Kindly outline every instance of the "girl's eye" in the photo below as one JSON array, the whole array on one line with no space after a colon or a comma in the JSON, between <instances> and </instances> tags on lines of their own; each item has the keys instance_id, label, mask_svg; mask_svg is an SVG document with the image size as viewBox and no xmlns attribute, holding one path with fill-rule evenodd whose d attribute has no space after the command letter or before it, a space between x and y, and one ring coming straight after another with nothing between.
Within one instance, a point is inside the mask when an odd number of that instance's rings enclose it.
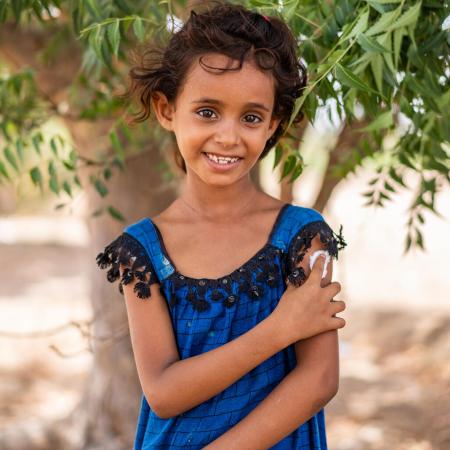
<instances>
[{"instance_id":1,"label":"girl's eye","mask_svg":"<svg viewBox=\"0 0 450 450\"><path fill-rule=\"evenodd\" d=\"M212 117L208 115L209 113L213 113L214 115L214 112L210 109L202 109L198 111L197 112L200 116L209 119L207 118L211 118ZM200 113L204 113L205 111L207 114L207 115L203 115Z\"/></svg>"},{"instance_id":2,"label":"girl's eye","mask_svg":"<svg viewBox=\"0 0 450 450\"><path fill-rule=\"evenodd\" d=\"M258 123L262 121L263 120L259 117L255 115L251 114L250 114L245 117L249 118L247 117L251 117L258 120L254 121L256 120L253 120L249 123Z\"/></svg>"}]
</instances>

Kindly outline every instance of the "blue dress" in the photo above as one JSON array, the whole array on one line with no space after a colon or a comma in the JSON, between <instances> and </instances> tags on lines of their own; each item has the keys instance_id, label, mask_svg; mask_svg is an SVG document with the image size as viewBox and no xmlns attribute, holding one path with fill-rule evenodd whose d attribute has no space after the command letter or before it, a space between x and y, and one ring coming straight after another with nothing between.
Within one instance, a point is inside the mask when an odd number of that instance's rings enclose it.
<instances>
[{"instance_id":1,"label":"blue dress","mask_svg":"<svg viewBox=\"0 0 450 450\"><path fill-rule=\"evenodd\" d=\"M266 244L249 260L231 273L218 279L194 279L179 273L167 252L159 228L147 217L124 228L123 232L97 256L97 263L101 269L109 268L106 276L111 283L120 278L119 263L127 265L119 284L119 291L123 293L122 285L137 280L134 290L139 298L150 300L150 287L151 283L159 283L160 291L167 301L180 358L189 358L223 345L253 328L273 311L286 288L286 279L299 286L306 278L302 269L296 267L310 247L312 239L318 234L330 254L337 259L338 253L346 244L342 236L342 225L339 235L335 234L317 210L286 204L280 209ZM158 417L151 409L143 393L133 450L168 449L200 449L234 426L259 404L297 364L293 344L269 358L217 395L178 416L166 419ZM327 450L324 414L323 409L271 448L278 449Z\"/></svg>"}]
</instances>

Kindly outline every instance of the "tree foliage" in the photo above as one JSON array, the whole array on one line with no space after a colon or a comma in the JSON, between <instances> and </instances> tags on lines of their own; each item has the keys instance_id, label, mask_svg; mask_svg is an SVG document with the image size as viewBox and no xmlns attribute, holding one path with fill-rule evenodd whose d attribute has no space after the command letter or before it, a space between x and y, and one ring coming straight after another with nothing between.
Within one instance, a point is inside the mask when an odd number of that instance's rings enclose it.
<instances>
[{"instance_id":1,"label":"tree foliage","mask_svg":"<svg viewBox=\"0 0 450 450\"><path fill-rule=\"evenodd\" d=\"M364 195L368 205L383 206L401 189L415 190L414 200L410 206L405 250L413 244L423 248L423 237L420 230L426 209L438 215L435 205L436 196L449 182L449 130L448 123L450 99L449 80L449 56L448 3L436 0L340 0L336 1L290 0L281 1L245 0L245 5L263 14L283 16L299 39L299 54L307 65L309 80L307 87L296 105L296 111L303 107L308 120L315 122L319 110L338 117L341 125L350 124L362 135L358 145L335 167L334 176L344 178L369 160L375 163L376 170ZM139 1L123 0L85 0L75 1L53 0L1 0L0 5L0 22L5 26L13 22L17 28L43 30L52 34L39 54L43 61L50 61L74 43L81 58L80 70L73 74L66 106L56 103L37 87L34 71L27 66L14 72L6 70L0 80L0 149L0 182L10 182L25 170L38 187L46 183L54 193L72 195L72 187L81 188L77 172L84 164L99 168L90 180L100 196L107 196L106 182L115 166L123 171L126 152L138 147L144 131L131 133L124 123L124 108L114 94L124 84L130 50L149 40L165 41L180 23L188 5L182 0ZM109 132L111 152L94 159L82 157L59 136L52 136L49 143L53 157L29 167L22 166L24 152L32 148L38 157L43 143L42 124L54 114L84 120L114 119ZM275 149L275 166L282 164L282 178L289 177L290 183L302 174L303 163L295 135L289 130ZM418 173L419 186L408 186L405 179L408 172ZM110 205L108 212L120 220L122 215Z\"/></svg>"}]
</instances>

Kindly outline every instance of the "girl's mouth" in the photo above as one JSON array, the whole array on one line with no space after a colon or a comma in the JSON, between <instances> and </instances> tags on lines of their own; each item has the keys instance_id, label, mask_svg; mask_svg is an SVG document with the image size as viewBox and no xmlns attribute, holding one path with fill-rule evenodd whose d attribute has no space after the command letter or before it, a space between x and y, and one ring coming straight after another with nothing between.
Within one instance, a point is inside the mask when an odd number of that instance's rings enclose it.
<instances>
[{"instance_id":1,"label":"girl's mouth","mask_svg":"<svg viewBox=\"0 0 450 450\"><path fill-rule=\"evenodd\" d=\"M202 152L203 155L207 162L211 167L217 171L222 172L230 170L238 165L243 158L238 157L234 158L220 158L210 153Z\"/></svg>"}]
</instances>

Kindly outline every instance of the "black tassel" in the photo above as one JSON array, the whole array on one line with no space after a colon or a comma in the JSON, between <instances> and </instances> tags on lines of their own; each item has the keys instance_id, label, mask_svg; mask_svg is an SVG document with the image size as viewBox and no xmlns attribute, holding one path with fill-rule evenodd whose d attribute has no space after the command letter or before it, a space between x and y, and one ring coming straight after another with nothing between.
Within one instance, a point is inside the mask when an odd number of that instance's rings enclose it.
<instances>
[{"instance_id":1,"label":"black tassel","mask_svg":"<svg viewBox=\"0 0 450 450\"><path fill-rule=\"evenodd\" d=\"M113 282L120 278L119 287L119 291L123 296L123 286L133 282L135 277L140 281L134 286L134 291L139 298L147 298L151 296L150 289L150 285L158 281L149 257L145 249L137 239L127 233L123 233L105 247L104 251L98 254L96 258L97 265L102 269L110 268L107 272L107 281ZM120 277L120 265L125 266L122 277Z\"/></svg>"}]
</instances>

